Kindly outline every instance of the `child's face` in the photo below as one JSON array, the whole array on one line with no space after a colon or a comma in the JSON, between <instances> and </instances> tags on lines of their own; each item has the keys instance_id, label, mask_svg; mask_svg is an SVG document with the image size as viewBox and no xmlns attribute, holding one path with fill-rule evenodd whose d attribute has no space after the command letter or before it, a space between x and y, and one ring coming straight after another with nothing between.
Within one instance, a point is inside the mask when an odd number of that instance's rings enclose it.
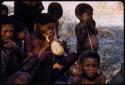
<instances>
[{"instance_id":1,"label":"child's face","mask_svg":"<svg viewBox=\"0 0 125 85\"><path fill-rule=\"evenodd\" d=\"M90 58L85 58L85 59L82 65L83 70L84 70L88 77L93 78L91 77L95 76L95 74L96 74L99 67L98 61L96 59Z\"/></svg>"},{"instance_id":2,"label":"child's face","mask_svg":"<svg viewBox=\"0 0 125 85\"><path fill-rule=\"evenodd\" d=\"M40 29L39 29L44 35L48 35L53 34L53 29L55 29L55 23L51 23L44 25L40 25Z\"/></svg>"},{"instance_id":3,"label":"child's face","mask_svg":"<svg viewBox=\"0 0 125 85\"><path fill-rule=\"evenodd\" d=\"M1 32L1 40L4 40L2 41L7 40L11 40L13 36L13 25L9 24L4 24L6 25L2 25Z\"/></svg>"},{"instance_id":4,"label":"child's face","mask_svg":"<svg viewBox=\"0 0 125 85\"><path fill-rule=\"evenodd\" d=\"M79 16L80 21L89 21L93 19L93 13L86 12L84 13L83 14Z\"/></svg>"}]
</instances>

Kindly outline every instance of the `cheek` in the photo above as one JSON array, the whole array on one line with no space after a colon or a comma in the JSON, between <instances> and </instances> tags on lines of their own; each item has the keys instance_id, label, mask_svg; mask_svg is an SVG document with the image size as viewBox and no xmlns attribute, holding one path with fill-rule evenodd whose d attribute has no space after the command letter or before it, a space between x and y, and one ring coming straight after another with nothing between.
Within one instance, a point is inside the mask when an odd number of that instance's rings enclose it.
<instances>
[{"instance_id":1,"label":"cheek","mask_svg":"<svg viewBox=\"0 0 125 85\"><path fill-rule=\"evenodd\" d=\"M39 45L40 42L37 40L33 40L33 45L36 45L34 46Z\"/></svg>"}]
</instances>

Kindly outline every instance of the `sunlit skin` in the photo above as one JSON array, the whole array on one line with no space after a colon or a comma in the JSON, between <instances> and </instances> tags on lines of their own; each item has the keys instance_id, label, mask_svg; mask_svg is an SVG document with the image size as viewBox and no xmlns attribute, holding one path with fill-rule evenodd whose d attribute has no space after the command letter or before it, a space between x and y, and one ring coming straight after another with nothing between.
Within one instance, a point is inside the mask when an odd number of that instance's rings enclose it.
<instances>
[{"instance_id":1,"label":"sunlit skin","mask_svg":"<svg viewBox=\"0 0 125 85\"><path fill-rule=\"evenodd\" d=\"M84 61L84 64L83 62L82 67L84 71L88 76L89 77L91 78L96 74L99 67L99 64L97 60L95 59L90 58L86 58Z\"/></svg>"}]
</instances>

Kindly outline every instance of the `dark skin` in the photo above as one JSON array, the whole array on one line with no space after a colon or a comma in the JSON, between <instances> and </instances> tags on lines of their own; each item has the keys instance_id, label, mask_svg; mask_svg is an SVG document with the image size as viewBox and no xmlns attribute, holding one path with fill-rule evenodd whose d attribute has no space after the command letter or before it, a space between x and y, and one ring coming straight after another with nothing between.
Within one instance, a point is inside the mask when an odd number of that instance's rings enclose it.
<instances>
[{"instance_id":1,"label":"dark skin","mask_svg":"<svg viewBox=\"0 0 125 85\"><path fill-rule=\"evenodd\" d=\"M41 41L42 37L41 35L41 39L39 38L33 38L32 41L32 47L27 43L26 45L29 51L28 54L29 56L38 55L41 59L42 61L44 59L43 55L44 55L45 50L50 47L51 43L53 40L53 30L55 27L55 23L49 23L45 25L37 24L37 31L39 31L44 37L43 41L42 39ZM49 41L47 41L46 37L47 37ZM36 35L31 35L34 36Z\"/></svg>"},{"instance_id":2,"label":"dark skin","mask_svg":"<svg viewBox=\"0 0 125 85\"><path fill-rule=\"evenodd\" d=\"M3 43L6 48L13 48L17 49L18 47L15 42L14 42L12 38L13 38L13 31L14 29L12 24L3 24L1 28L1 43Z\"/></svg>"},{"instance_id":3,"label":"dark skin","mask_svg":"<svg viewBox=\"0 0 125 85\"><path fill-rule=\"evenodd\" d=\"M83 74L82 76L77 76L73 78L73 83L76 84L105 84L106 79L104 75L102 74L98 74L98 72L97 72L99 68L99 64L97 60L92 58L87 58L82 62L84 63L81 63L82 70Z\"/></svg>"},{"instance_id":4,"label":"dark skin","mask_svg":"<svg viewBox=\"0 0 125 85\"><path fill-rule=\"evenodd\" d=\"M76 35L77 39L77 50L81 51L79 52L86 50L92 50L88 36L87 29L88 29L90 37L94 51L97 51L98 49L98 41L96 36L98 33L97 29L95 29L95 20L94 22L92 13L83 13L83 14L78 16L78 17L80 21L81 22L77 24L75 30Z\"/></svg>"}]
</instances>

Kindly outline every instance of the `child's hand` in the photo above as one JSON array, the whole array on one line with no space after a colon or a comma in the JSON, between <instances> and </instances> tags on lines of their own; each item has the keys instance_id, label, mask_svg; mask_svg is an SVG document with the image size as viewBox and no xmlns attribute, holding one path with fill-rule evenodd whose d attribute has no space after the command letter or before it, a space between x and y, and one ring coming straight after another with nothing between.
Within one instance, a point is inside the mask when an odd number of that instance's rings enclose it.
<instances>
[{"instance_id":1,"label":"child's hand","mask_svg":"<svg viewBox=\"0 0 125 85\"><path fill-rule=\"evenodd\" d=\"M18 46L14 41L10 40L7 40L3 42L5 43L4 46L8 48L13 48L17 49L18 47Z\"/></svg>"},{"instance_id":2,"label":"child's hand","mask_svg":"<svg viewBox=\"0 0 125 85\"><path fill-rule=\"evenodd\" d=\"M45 35L46 39L46 40L48 43L52 43L52 42L54 39L54 35L52 33L50 34Z\"/></svg>"}]
</instances>

